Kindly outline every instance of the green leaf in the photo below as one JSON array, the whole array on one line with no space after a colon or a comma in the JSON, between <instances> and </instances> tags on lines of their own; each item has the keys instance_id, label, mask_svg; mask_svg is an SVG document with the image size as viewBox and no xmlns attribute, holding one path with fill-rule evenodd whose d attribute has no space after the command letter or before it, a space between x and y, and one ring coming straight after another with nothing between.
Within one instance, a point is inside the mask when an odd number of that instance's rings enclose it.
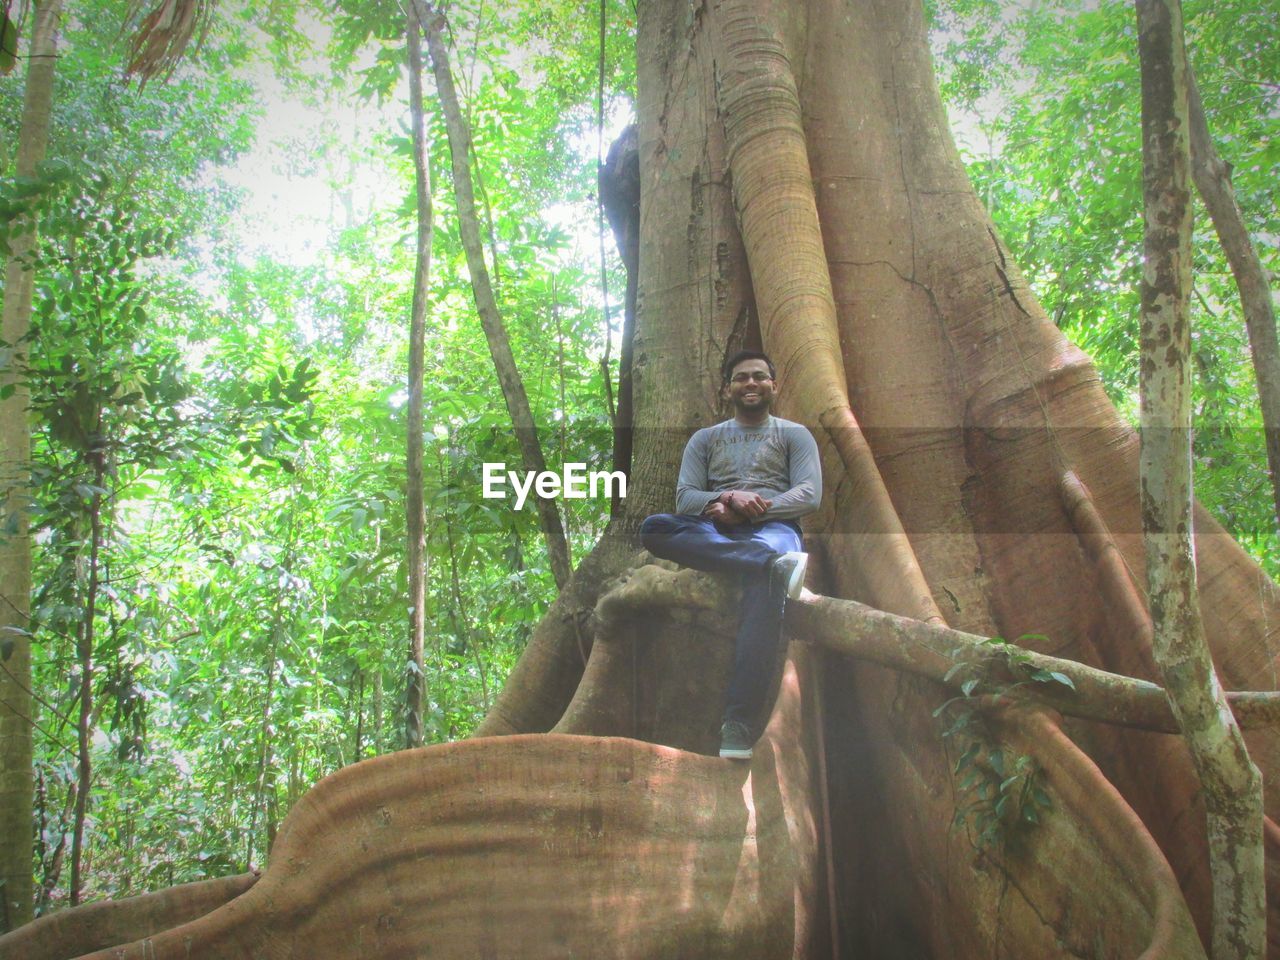
<instances>
[{"instance_id":1,"label":"green leaf","mask_svg":"<svg viewBox=\"0 0 1280 960\"><path fill-rule=\"evenodd\" d=\"M976 758L980 752L981 746L976 740L961 754L957 761L953 772L958 775L963 769L971 764Z\"/></svg>"},{"instance_id":2,"label":"green leaf","mask_svg":"<svg viewBox=\"0 0 1280 960\"><path fill-rule=\"evenodd\" d=\"M988 759L992 769L999 777L1005 777L1005 768L1003 752L997 749L990 752Z\"/></svg>"}]
</instances>

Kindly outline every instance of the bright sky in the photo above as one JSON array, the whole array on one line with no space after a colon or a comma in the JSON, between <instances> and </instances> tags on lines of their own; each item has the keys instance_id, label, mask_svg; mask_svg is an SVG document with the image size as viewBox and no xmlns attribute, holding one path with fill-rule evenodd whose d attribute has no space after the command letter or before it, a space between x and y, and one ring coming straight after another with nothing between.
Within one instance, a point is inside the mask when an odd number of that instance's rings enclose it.
<instances>
[{"instance_id":1,"label":"bright sky","mask_svg":"<svg viewBox=\"0 0 1280 960\"><path fill-rule=\"evenodd\" d=\"M224 179L248 192L244 209L243 254L248 259L260 254L299 267L316 263L328 239L331 228L345 219L344 202L349 202L359 220L387 188L387 173L377 165L357 166L353 158L370 156L359 146L386 132L407 132L407 82L381 108L374 102L352 101L315 105L285 88L264 59L251 79L257 87L265 115L258 128L257 144L233 167L222 171ZM575 238L578 254L599 249L594 220L583 222L579 209L560 206L545 211L548 222L566 229ZM958 143L970 154L985 155L992 150L979 117L951 109L951 126ZM622 115L611 117L605 134L607 147L631 118ZM328 28L314 21L303 29L322 51ZM584 154L596 155L595 137L591 135L577 145ZM321 53L307 67L320 72L328 68ZM999 112L999 103L980 106L987 118Z\"/></svg>"},{"instance_id":2,"label":"bright sky","mask_svg":"<svg viewBox=\"0 0 1280 960\"><path fill-rule=\"evenodd\" d=\"M384 105L354 100L317 105L286 89L264 59L250 78L257 88L264 115L258 126L256 145L232 167L221 172L226 181L248 192L244 207L246 256L261 253L285 263L302 266L314 263L325 245L332 224L341 224L345 218L343 192L358 216L367 211L380 186L385 187L386 177L370 166L357 167L353 158L368 154L355 147L390 131L399 132L407 117L407 83ZM329 32L326 26L312 21L301 28L322 52ZM322 72L328 69L322 54L315 56L305 69Z\"/></svg>"}]
</instances>

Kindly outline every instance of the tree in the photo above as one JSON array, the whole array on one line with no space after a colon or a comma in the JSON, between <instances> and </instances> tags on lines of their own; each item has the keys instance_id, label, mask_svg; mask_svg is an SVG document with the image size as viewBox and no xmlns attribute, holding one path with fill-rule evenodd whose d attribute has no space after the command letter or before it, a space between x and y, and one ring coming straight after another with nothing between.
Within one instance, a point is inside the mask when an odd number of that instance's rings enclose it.
<instances>
[{"instance_id":1,"label":"tree","mask_svg":"<svg viewBox=\"0 0 1280 960\"><path fill-rule=\"evenodd\" d=\"M0 931L7 931L31 918L32 879L27 839L32 810L32 778L30 618L31 550L28 530L30 430L27 418L28 395L21 367L31 323L34 267L27 261L36 248L34 227L29 219L12 240L4 260L3 317L0 344L6 355L0 370L0 494L3 498L3 531L0 535L0 705L0 837ZM52 107L57 28L61 1L35 4L20 138L14 169L16 176L34 180L47 148Z\"/></svg>"},{"instance_id":2,"label":"tree","mask_svg":"<svg viewBox=\"0 0 1280 960\"><path fill-rule=\"evenodd\" d=\"M264 878L185 888L35 923L43 932L0 944L25 956L73 956L130 938L137 956L231 956L255 951L334 956L477 956L829 956L853 942L860 957L1091 956L1204 957L1210 905L1203 812L1186 747L1122 708L1109 725L1060 717L1017 696L1045 687L1066 710L1084 696L1080 683L1035 665L1045 652L1138 678L1158 675L1139 627L1145 615L1136 438L1111 407L1088 360L1062 337L1034 300L966 179L935 91L921 10L912 2L768 4L760 0L648 1L639 7L641 237L633 377L636 431L629 500L539 627L481 732L494 736L385 757L339 771L306 796L283 826ZM699 575L640 565L630 536L639 517L669 505L679 455L689 431L719 416L717 360L742 345L766 347L779 365L784 415L811 425L821 445L829 495L808 531L818 591L787 614L793 642L774 714L750 767L709 758L731 635L732 587ZM1277 589L1201 512L1196 546L1205 628L1225 686L1241 690L1271 677ZM931 680L812 648L894 613L896 648L945 667ZM970 636L1018 638L1019 647L971 642L1007 673L996 685L940 622ZM1254 729L1249 748L1266 778L1276 769L1274 735ZM926 652L923 635L946 640Z\"/></svg>"},{"instance_id":3,"label":"tree","mask_svg":"<svg viewBox=\"0 0 1280 960\"><path fill-rule=\"evenodd\" d=\"M448 54L443 37L443 16L425 3L415 3L414 7L427 35L429 54L448 134L459 225L477 307L503 394L521 450L526 473L541 474L546 473L546 463L522 378L514 360L505 326L494 297L484 257L475 205L470 164L471 136L455 91ZM571 559L558 508L553 500L539 497L536 502L550 563L557 586L562 589L572 575Z\"/></svg>"},{"instance_id":4,"label":"tree","mask_svg":"<svg viewBox=\"0 0 1280 960\"><path fill-rule=\"evenodd\" d=\"M423 745L423 715L427 692L424 659L426 600L426 514L423 500L425 484L423 466L423 399L425 324L428 304L432 230L432 215L428 153L426 140L422 85L421 25L415 10L410 10L406 17L406 38L415 178L417 233L417 254L410 328L408 387L406 476L407 484L406 507L407 554L409 597L409 654L406 680L405 747L414 747Z\"/></svg>"},{"instance_id":5,"label":"tree","mask_svg":"<svg viewBox=\"0 0 1280 960\"><path fill-rule=\"evenodd\" d=\"M180 81L166 94L121 88L118 73L102 84L94 26L117 54L127 29L117 8L89 2L63 26L58 3L35 4L30 43L23 38L22 58L30 63L25 91L5 85L6 106L26 94L20 135L10 108L3 113L17 159L2 184L0 247L6 257L3 384L0 388L0 469L5 498L1 592L4 671L0 672L0 726L4 853L0 874L23 912L28 911L31 867L33 760L36 768L35 850L44 874L40 902L47 902L70 838L73 901L89 799L83 786L97 778L88 757L104 711L108 728L131 712L130 726L145 727L145 712L121 650L116 586L106 575L121 543L113 518L116 493L183 444L172 405L181 400L172 357L141 332L146 296L133 271L134 261L174 246L159 240L212 213L211 189L191 182L212 141L222 156L230 156L243 109L234 102L238 81L201 90L193 102L190 83ZM157 28L169 36L132 64L141 75L170 66L198 21L169 3L167 16L148 17L137 42ZM62 775L68 770L56 761L53 777L44 745L66 751L61 724L78 712L79 790ZM64 664L80 707L54 704L41 682ZM174 102L183 102L188 122L202 107L210 112L183 135L167 123L153 124L143 116L171 118ZM50 651L74 633L77 637L74 670ZM33 540L37 593L31 594ZM57 96L51 100L56 63Z\"/></svg>"},{"instance_id":6,"label":"tree","mask_svg":"<svg viewBox=\"0 0 1280 960\"><path fill-rule=\"evenodd\" d=\"M1145 237L1142 299L1140 496L1145 538L1152 645L1178 724L1185 737L1203 789L1213 893L1211 955L1215 958L1264 957L1266 940L1262 781L1235 723L1212 662L1199 611L1193 541L1190 290L1192 218L1189 169L1192 165L1189 84L1179 0L1139 0L1137 7L1142 74Z\"/></svg>"},{"instance_id":7,"label":"tree","mask_svg":"<svg viewBox=\"0 0 1280 960\"><path fill-rule=\"evenodd\" d=\"M1280 524L1280 348L1277 344L1275 313L1267 275L1247 230L1231 185L1230 167L1219 156L1209 132L1204 109L1193 74L1188 67L1188 93L1192 167L1195 183L1213 222L1236 282L1245 316L1265 433L1267 454L1277 520Z\"/></svg>"}]
</instances>

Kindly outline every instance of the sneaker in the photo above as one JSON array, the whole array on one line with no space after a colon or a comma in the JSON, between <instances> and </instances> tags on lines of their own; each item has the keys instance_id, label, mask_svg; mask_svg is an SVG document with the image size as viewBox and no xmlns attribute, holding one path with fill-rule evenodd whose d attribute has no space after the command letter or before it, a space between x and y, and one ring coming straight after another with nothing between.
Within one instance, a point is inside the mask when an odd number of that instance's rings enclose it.
<instances>
[{"instance_id":1,"label":"sneaker","mask_svg":"<svg viewBox=\"0 0 1280 960\"><path fill-rule=\"evenodd\" d=\"M740 722L731 720L723 723L721 731L721 743L719 757L727 759L752 759L753 739L747 726Z\"/></svg>"},{"instance_id":2,"label":"sneaker","mask_svg":"<svg viewBox=\"0 0 1280 960\"><path fill-rule=\"evenodd\" d=\"M807 552L786 552L775 558L770 568L770 589L793 600L798 599L803 588L808 558Z\"/></svg>"}]
</instances>

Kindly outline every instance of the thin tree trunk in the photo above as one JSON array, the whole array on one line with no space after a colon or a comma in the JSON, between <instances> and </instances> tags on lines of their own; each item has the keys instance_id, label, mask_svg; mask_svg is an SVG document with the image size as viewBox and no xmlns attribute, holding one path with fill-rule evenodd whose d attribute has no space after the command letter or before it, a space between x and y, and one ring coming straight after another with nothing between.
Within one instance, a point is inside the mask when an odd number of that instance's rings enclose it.
<instances>
[{"instance_id":1,"label":"thin tree trunk","mask_svg":"<svg viewBox=\"0 0 1280 960\"><path fill-rule=\"evenodd\" d=\"M487 672L476 637L476 633L466 609L461 591L453 524L449 523L447 527L451 582L453 597L453 624L455 632L465 643L475 663L481 685L482 705L486 715L489 709L490 701L487 676Z\"/></svg>"},{"instance_id":2,"label":"thin tree trunk","mask_svg":"<svg viewBox=\"0 0 1280 960\"><path fill-rule=\"evenodd\" d=\"M47 862L39 891L38 912L42 916L48 911L52 903L53 893L59 882L67 848L66 839L66 824L73 818L77 795L77 783L73 781L68 784L68 790L61 816L58 822L58 839L51 858Z\"/></svg>"},{"instance_id":3,"label":"thin tree trunk","mask_svg":"<svg viewBox=\"0 0 1280 960\"><path fill-rule=\"evenodd\" d=\"M31 543L25 506L31 445L27 415L29 392L22 369L22 358L15 345L0 364L0 496L4 497L0 516L11 529L0 542L0 679L0 934L32 919L33 883L31 851L32 792L32 718L30 642ZM62 0L35 4L15 175L33 177L48 144L56 54L55 30ZM34 275L22 262L35 247L36 237L33 229L12 239L13 254L6 263L0 340L7 344L24 344L30 328Z\"/></svg>"},{"instance_id":4,"label":"thin tree trunk","mask_svg":"<svg viewBox=\"0 0 1280 960\"><path fill-rule=\"evenodd\" d=\"M357 665L352 683L355 702L356 727L354 732L353 755L353 762L358 763L362 758L362 744L364 737L364 671Z\"/></svg>"},{"instance_id":5,"label":"thin tree trunk","mask_svg":"<svg viewBox=\"0 0 1280 960\"><path fill-rule=\"evenodd\" d=\"M1212 141L1194 73L1188 63L1187 70L1187 91L1190 125L1191 170L1195 184L1209 214L1237 284L1249 339L1251 355L1258 387L1277 524L1280 527L1280 342L1277 338L1275 311L1268 279L1234 196L1229 165L1220 158Z\"/></svg>"},{"instance_id":6,"label":"thin tree trunk","mask_svg":"<svg viewBox=\"0 0 1280 960\"><path fill-rule=\"evenodd\" d=\"M265 822L270 818L265 798L268 784L268 769L273 762L271 731L271 714L276 676L277 652L283 624L283 603L278 591L267 653L266 684L261 714L261 742L259 760L251 808L251 815L246 843L245 870L252 869L254 840L260 808ZM339 747L337 767L342 765L342 752ZM292 522L291 516L289 528L291 544Z\"/></svg>"},{"instance_id":7,"label":"thin tree trunk","mask_svg":"<svg viewBox=\"0 0 1280 960\"><path fill-rule=\"evenodd\" d=\"M273 639L269 651L265 692L261 716L261 745L248 833L246 846L245 869L252 869L254 840L258 811L262 810L264 821L267 817L265 798L267 782L267 770L272 762L271 728L271 710L276 673L275 643L274 639L277 628L273 628Z\"/></svg>"},{"instance_id":8,"label":"thin tree trunk","mask_svg":"<svg viewBox=\"0 0 1280 960\"><path fill-rule=\"evenodd\" d=\"M565 462L569 459L567 437L568 418L567 413L565 367L565 340L556 284L556 276L553 272L550 277L550 291L551 299L550 308L556 331L557 353L557 386L560 415L557 422L557 442L560 461ZM574 531L574 517L572 511L566 506L564 521L567 535L571 541Z\"/></svg>"},{"instance_id":9,"label":"thin tree trunk","mask_svg":"<svg viewBox=\"0 0 1280 960\"><path fill-rule=\"evenodd\" d=\"M618 420L613 390L611 367L613 328L612 318L609 311L609 295L604 225L605 221L605 206L603 193L597 190L597 229L599 252L600 286L602 301L602 311L605 323L605 345L600 364L608 414L616 436ZM597 74L597 179L599 180L605 164L603 133L604 125L604 84L607 30L607 4L602 0L599 4L599 58Z\"/></svg>"},{"instance_id":10,"label":"thin tree trunk","mask_svg":"<svg viewBox=\"0 0 1280 960\"><path fill-rule=\"evenodd\" d=\"M287 796L289 807L293 807L301 793L302 769L302 764L305 757L306 747L305 742L299 749L291 754L287 783Z\"/></svg>"},{"instance_id":11,"label":"thin tree trunk","mask_svg":"<svg viewBox=\"0 0 1280 960\"><path fill-rule=\"evenodd\" d=\"M478 166L475 171L475 184L485 218L491 268L493 276L493 283L495 290L501 287L502 281L499 258L496 243L496 232L491 205L481 172Z\"/></svg>"},{"instance_id":12,"label":"thin tree trunk","mask_svg":"<svg viewBox=\"0 0 1280 960\"><path fill-rule=\"evenodd\" d=\"M99 586L99 559L102 537L102 488L105 470L105 450L100 447L88 451L94 465L94 491L90 508L91 535L88 580L82 624L79 631L77 653L80 671L79 714L77 729L78 753L78 783L73 825L70 879L70 902L73 907L80 902L83 879L82 875L85 825L90 791L92 786L91 737L94 720L93 687L93 656L95 637L96 602ZM100 410L97 419L100 428L102 419Z\"/></svg>"},{"instance_id":13,"label":"thin tree trunk","mask_svg":"<svg viewBox=\"0 0 1280 960\"><path fill-rule=\"evenodd\" d=\"M419 0L415 5L426 31L433 71L449 137L455 195L458 209L460 229L477 308L509 413L521 448L524 470L539 473L546 471L546 465L522 379L514 360L505 328L492 291L484 258L474 200L470 167L470 133L461 111L452 78L448 55L442 34L443 17ZM535 503L538 510L553 576L558 588L563 589L572 573L569 550L558 510L553 500L536 497Z\"/></svg>"},{"instance_id":14,"label":"thin tree trunk","mask_svg":"<svg viewBox=\"0 0 1280 960\"><path fill-rule=\"evenodd\" d=\"M424 744L424 712L427 694L424 653L426 595L426 559L423 457L423 411L425 319L428 293L433 222L428 157L423 108L421 30L417 8L408 11L406 25L417 204L417 254L410 328L409 387L407 422L407 516L409 604L409 657L407 666L404 741L406 749Z\"/></svg>"},{"instance_id":15,"label":"thin tree trunk","mask_svg":"<svg viewBox=\"0 0 1280 960\"><path fill-rule=\"evenodd\" d=\"M1179 0L1137 0L1141 64L1145 229L1141 324L1141 420L1140 493L1155 655L1176 717L1186 739L1203 787L1213 888L1211 955L1215 960L1263 958L1266 947L1262 787L1260 774L1251 762L1212 663L1200 614L1193 544L1191 456L1190 353L1191 223L1187 83Z\"/></svg>"},{"instance_id":16,"label":"thin tree trunk","mask_svg":"<svg viewBox=\"0 0 1280 960\"><path fill-rule=\"evenodd\" d=\"M372 754L376 756L381 754L382 750L383 681L382 666L380 662L375 669L373 677L374 684L371 700L372 722Z\"/></svg>"},{"instance_id":17,"label":"thin tree trunk","mask_svg":"<svg viewBox=\"0 0 1280 960\"><path fill-rule=\"evenodd\" d=\"M272 754L266 773L264 788L265 805L264 812L266 841L265 852L269 857L270 851L274 848L279 822L278 778L278 769Z\"/></svg>"}]
</instances>

